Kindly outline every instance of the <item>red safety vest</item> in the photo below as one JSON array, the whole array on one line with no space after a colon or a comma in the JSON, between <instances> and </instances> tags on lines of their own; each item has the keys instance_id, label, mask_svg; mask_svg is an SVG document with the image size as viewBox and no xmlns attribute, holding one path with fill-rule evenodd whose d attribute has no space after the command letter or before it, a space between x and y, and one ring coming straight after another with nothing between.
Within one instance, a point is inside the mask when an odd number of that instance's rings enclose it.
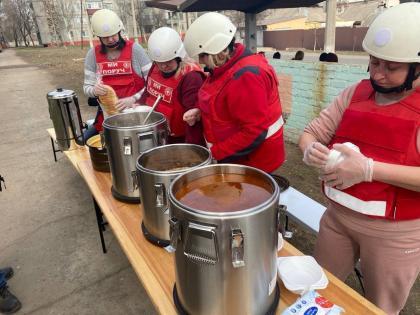
<instances>
[{"instance_id":1,"label":"red safety vest","mask_svg":"<svg viewBox=\"0 0 420 315\"><path fill-rule=\"evenodd\" d=\"M111 86L115 91L118 97L121 98L132 96L141 90L145 84L144 78L136 74L132 65L132 59L133 41L126 41L126 46L122 49L118 59L110 61L105 54L100 53L101 46L99 45L95 46L95 52L97 67L97 71L102 77L103 84ZM102 131L103 114L98 116L95 125L95 126L98 131Z\"/></svg>"},{"instance_id":2,"label":"red safety vest","mask_svg":"<svg viewBox=\"0 0 420 315\"><path fill-rule=\"evenodd\" d=\"M228 82L232 80L235 73L246 66L255 66L262 70L269 75L272 80L278 84L277 77L273 69L264 57L259 55L255 54L243 57L235 63L220 76L215 79L207 78L199 92L199 104L202 114L202 119L206 141L212 145L222 142L230 137L240 131L241 126L234 120L224 120L220 117L228 116L227 109L219 95L224 95L232 93L241 93L241 91L229 90ZM273 89L270 94L268 103L270 115L269 120L262 122L263 127L268 129L272 126L276 127L274 134L268 135L262 144L244 158L239 159L234 163L252 166L261 169L267 172L271 172L278 168L283 163L285 156L284 150L282 110L280 100L277 89ZM239 107L245 104L238 104ZM246 85L242 88L246 89Z\"/></svg>"},{"instance_id":3,"label":"red safety vest","mask_svg":"<svg viewBox=\"0 0 420 315\"><path fill-rule=\"evenodd\" d=\"M375 101L375 93L369 80L363 80L358 85L348 107L344 113L335 135L330 144L350 142L358 146L362 154L379 162L411 166L420 166L420 154L417 148L417 136L420 125L420 91L416 90L410 95L396 103L384 106L378 105ZM346 207L371 216L395 220L407 220L420 218L420 193L381 182L363 182L342 191L324 187L324 191L328 198Z\"/></svg>"},{"instance_id":4,"label":"red safety vest","mask_svg":"<svg viewBox=\"0 0 420 315\"><path fill-rule=\"evenodd\" d=\"M204 71L197 65L193 63L185 65L184 72L182 75L174 75L169 78L165 78L155 64L153 64L148 76L146 84L148 95L145 101L146 105L152 106L159 95L163 97L162 98L155 110L163 114L164 114L168 121L171 134L172 137L180 137L185 136L185 131L187 124L183 120L183 115L185 110L181 103L181 98L179 94L180 90L179 88L182 81L186 74L195 71L200 73L204 78Z\"/></svg>"}]
</instances>

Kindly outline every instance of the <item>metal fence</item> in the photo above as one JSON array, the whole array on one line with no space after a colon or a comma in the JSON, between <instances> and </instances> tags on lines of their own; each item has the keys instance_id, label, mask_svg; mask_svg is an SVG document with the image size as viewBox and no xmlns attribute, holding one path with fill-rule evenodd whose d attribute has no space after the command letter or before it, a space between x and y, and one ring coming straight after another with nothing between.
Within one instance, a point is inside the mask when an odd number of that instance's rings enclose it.
<instances>
[{"instance_id":1,"label":"metal fence","mask_svg":"<svg viewBox=\"0 0 420 315\"><path fill-rule=\"evenodd\" d=\"M289 48L303 48L309 50L323 50L324 44L324 28L320 29L300 30L263 31L263 43L264 47L272 47L278 50L285 50ZM336 50L343 51L362 51L362 42L368 28L366 27L340 27L336 29Z\"/></svg>"}]
</instances>

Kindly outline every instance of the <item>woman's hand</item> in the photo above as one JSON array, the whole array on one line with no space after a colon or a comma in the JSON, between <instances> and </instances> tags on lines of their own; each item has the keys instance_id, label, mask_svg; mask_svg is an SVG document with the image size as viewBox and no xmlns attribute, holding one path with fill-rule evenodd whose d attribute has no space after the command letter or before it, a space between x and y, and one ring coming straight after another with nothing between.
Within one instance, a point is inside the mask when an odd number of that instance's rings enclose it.
<instances>
[{"instance_id":1,"label":"woman's hand","mask_svg":"<svg viewBox=\"0 0 420 315\"><path fill-rule=\"evenodd\" d=\"M185 112L183 116L183 120L190 126L193 126L196 122L200 121L201 117L201 110L197 108L193 108Z\"/></svg>"},{"instance_id":2,"label":"woman's hand","mask_svg":"<svg viewBox=\"0 0 420 315\"><path fill-rule=\"evenodd\" d=\"M304 153L303 162L309 166L313 166L320 169L323 169L327 163L330 150L324 145L319 142L312 142L305 148Z\"/></svg>"},{"instance_id":3,"label":"woman's hand","mask_svg":"<svg viewBox=\"0 0 420 315\"><path fill-rule=\"evenodd\" d=\"M122 111L122 110L135 107L135 105L136 99L132 96L130 97L122 98L118 100L115 107L120 111Z\"/></svg>"},{"instance_id":4,"label":"woman's hand","mask_svg":"<svg viewBox=\"0 0 420 315\"><path fill-rule=\"evenodd\" d=\"M325 169L322 171L321 178L327 186L334 187L341 190L348 188L354 185L365 181L370 182L372 181L373 173L373 160L365 156L361 153L343 144L336 144L332 147L344 155L344 160L330 170L326 171Z\"/></svg>"},{"instance_id":5,"label":"woman's hand","mask_svg":"<svg viewBox=\"0 0 420 315\"><path fill-rule=\"evenodd\" d=\"M103 84L99 83L97 83L94 87L94 92L95 96L102 96L106 94L107 92L107 90Z\"/></svg>"}]
</instances>

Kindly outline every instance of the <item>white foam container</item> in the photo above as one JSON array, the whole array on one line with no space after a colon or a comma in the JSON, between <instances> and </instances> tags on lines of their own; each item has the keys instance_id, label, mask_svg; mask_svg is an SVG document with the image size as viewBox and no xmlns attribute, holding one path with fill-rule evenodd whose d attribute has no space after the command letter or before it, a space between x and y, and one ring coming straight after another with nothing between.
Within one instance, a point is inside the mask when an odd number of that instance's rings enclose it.
<instances>
[{"instance_id":1,"label":"white foam container","mask_svg":"<svg viewBox=\"0 0 420 315\"><path fill-rule=\"evenodd\" d=\"M326 165L326 169L329 170L333 168L337 165L341 163L344 159L344 155L340 152L334 149L331 149L329 155L328 154L328 159ZM358 152L360 152L360 151L359 147L354 144L349 142L342 143L352 149Z\"/></svg>"},{"instance_id":2,"label":"white foam container","mask_svg":"<svg viewBox=\"0 0 420 315\"><path fill-rule=\"evenodd\" d=\"M150 106L140 105L138 106L137 106L133 108L127 108L122 111L123 113L136 112L148 112L152 109L151 108Z\"/></svg>"},{"instance_id":3,"label":"white foam container","mask_svg":"<svg viewBox=\"0 0 420 315\"><path fill-rule=\"evenodd\" d=\"M293 293L302 295L311 290L322 289L326 288L328 284L328 279L321 267L312 256L289 256L287 257L278 257L277 265L279 278L282 280L286 288Z\"/></svg>"}]
</instances>

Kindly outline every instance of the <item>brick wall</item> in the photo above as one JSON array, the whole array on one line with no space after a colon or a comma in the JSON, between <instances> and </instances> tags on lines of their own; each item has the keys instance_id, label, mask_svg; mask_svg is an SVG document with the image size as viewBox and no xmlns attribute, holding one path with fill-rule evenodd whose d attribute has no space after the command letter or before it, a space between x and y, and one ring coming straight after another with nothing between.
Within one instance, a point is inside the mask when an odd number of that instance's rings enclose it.
<instances>
[{"instance_id":1,"label":"brick wall","mask_svg":"<svg viewBox=\"0 0 420 315\"><path fill-rule=\"evenodd\" d=\"M321 110L327 106L343 89L369 76L366 70L366 66L358 65L336 64L316 62L314 63L310 62L294 61L270 59L270 63L275 69L278 75L280 85L279 89L283 110L286 114L287 118L285 129L285 139L296 143L300 135L307 123L317 116Z\"/></svg>"}]
</instances>

